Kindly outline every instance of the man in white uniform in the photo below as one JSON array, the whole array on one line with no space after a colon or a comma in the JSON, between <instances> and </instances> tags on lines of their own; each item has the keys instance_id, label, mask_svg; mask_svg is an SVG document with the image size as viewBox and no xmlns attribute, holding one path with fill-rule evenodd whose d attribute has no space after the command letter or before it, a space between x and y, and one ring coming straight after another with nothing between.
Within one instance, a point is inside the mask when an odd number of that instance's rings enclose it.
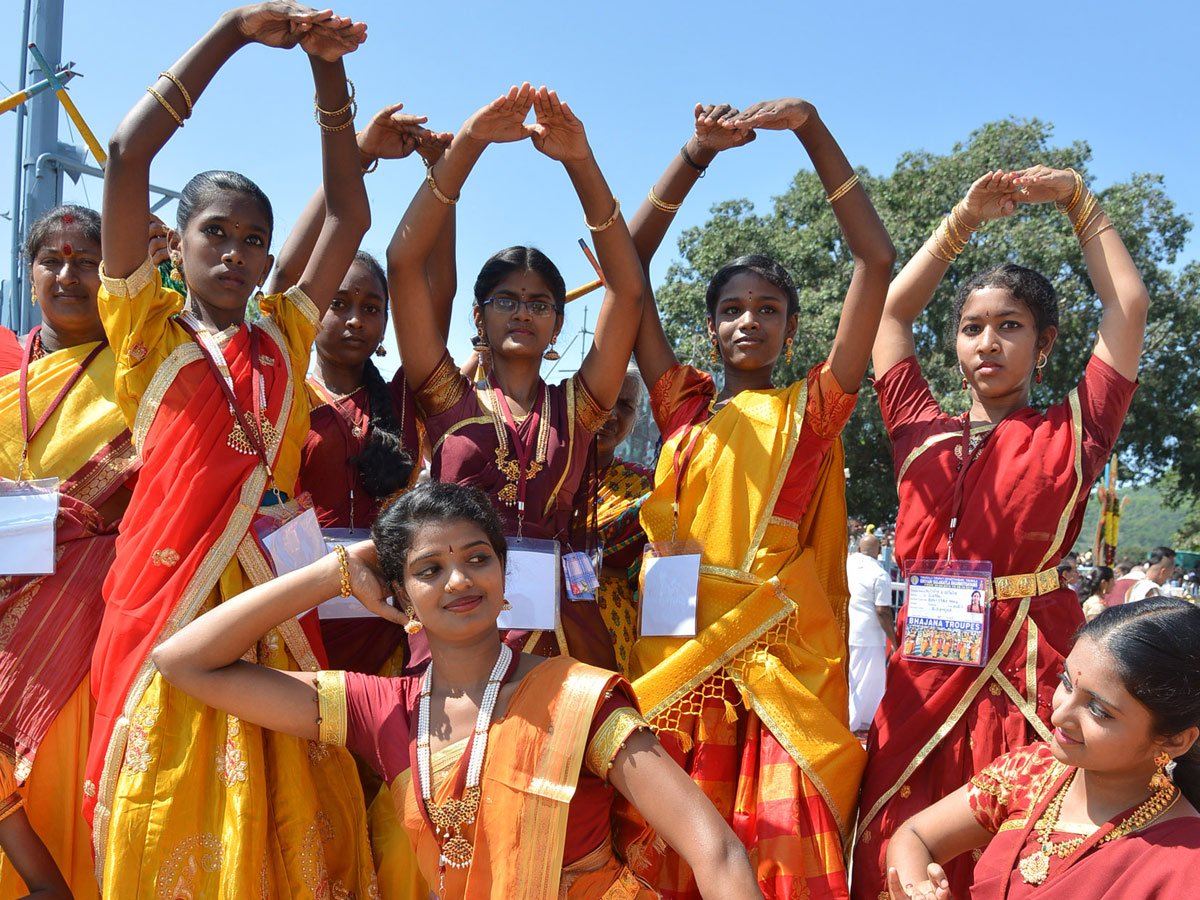
<instances>
[{"instance_id":1,"label":"man in white uniform","mask_svg":"<svg viewBox=\"0 0 1200 900\"><path fill-rule=\"evenodd\" d=\"M847 570L850 593L849 610L849 729L861 737L867 732L884 692L888 641L895 645L895 637L890 578L878 561L881 545L879 538L872 533L861 537L857 551L847 556Z\"/></svg>"},{"instance_id":2,"label":"man in white uniform","mask_svg":"<svg viewBox=\"0 0 1200 900\"><path fill-rule=\"evenodd\" d=\"M1158 596L1168 593L1161 588L1170 578L1173 574L1175 566L1175 553L1171 548L1160 546L1151 551L1145 571L1145 577L1135 582L1129 590L1127 602L1137 602L1151 596Z\"/></svg>"}]
</instances>

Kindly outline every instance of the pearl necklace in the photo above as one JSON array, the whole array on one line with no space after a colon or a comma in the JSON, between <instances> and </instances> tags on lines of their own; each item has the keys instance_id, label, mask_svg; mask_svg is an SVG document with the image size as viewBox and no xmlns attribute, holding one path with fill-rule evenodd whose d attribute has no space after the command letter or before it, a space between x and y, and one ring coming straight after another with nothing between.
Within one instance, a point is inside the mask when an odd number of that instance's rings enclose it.
<instances>
[{"instance_id":1,"label":"pearl necklace","mask_svg":"<svg viewBox=\"0 0 1200 900\"><path fill-rule=\"evenodd\" d=\"M479 709L472 741L464 793L461 799L449 798L441 807L433 803L431 773L432 766L429 727L433 664L429 665L424 678L419 704L417 746L417 765L422 801L435 831L435 839L442 840L439 863L454 868L464 868L470 865L473 854L473 846L462 833L462 828L474 822L479 808L481 771L488 738L488 731L504 676L513 658L513 650L502 643L499 655L489 677Z\"/></svg>"}]
</instances>

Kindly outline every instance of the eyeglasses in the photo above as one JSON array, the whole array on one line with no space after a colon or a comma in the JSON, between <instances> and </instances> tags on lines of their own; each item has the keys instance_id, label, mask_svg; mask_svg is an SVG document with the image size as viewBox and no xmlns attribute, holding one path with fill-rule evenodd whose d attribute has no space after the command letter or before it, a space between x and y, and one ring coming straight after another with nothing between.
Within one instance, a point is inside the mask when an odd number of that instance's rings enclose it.
<instances>
[{"instance_id":1,"label":"eyeglasses","mask_svg":"<svg viewBox=\"0 0 1200 900\"><path fill-rule=\"evenodd\" d=\"M539 318L551 317L556 311L555 305L549 302L541 300L523 300L515 298L502 296L489 298L483 301L482 305L492 304L497 311L505 315L510 315L516 312L519 307L523 307L532 317Z\"/></svg>"}]
</instances>

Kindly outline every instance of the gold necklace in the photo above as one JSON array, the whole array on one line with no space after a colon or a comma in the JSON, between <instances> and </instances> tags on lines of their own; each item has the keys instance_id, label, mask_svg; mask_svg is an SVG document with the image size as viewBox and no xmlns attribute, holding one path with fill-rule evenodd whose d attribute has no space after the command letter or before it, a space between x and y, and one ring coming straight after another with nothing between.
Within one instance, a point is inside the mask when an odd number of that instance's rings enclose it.
<instances>
[{"instance_id":1,"label":"gold necklace","mask_svg":"<svg viewBox=\"0 0 1200 900\"><path fill-rule=\"evenodd\" d=\"M488 379L483 384L487 407L497 435L497 446L495 452L495 459L498 470L505 476L507 483L498 493L499 499L510 507L517 505L519 497L518 483L521 477L520 460L510 458L511 449L506 425L499 409L499 400L491 383ZM531 481L544 467L547 458L550 427L549 406L549 389L544 387L543 392L535 454L525 470L525 481Z\"/></svg>"},{"instance_id":2,"label":"gold necklace","mask_svg":"<svg viewBox=\"0 0 1200 900\"><path fill-rule=\"evenodd\" d=\"M1041 885L1049 874L1050 854L1065 859L1085 842L1089 836L1080 836L1063 841L1054 842L1049 838L1056 828L1066 794L1075 777L1077 768L1068 777L1039 820L1036 829L1039 847L1033 854L1020 860L1017 867L1023 879L1027 884ZM1149 824L1166 812L1178 798L1178 792L1173 783L1153 794L1097 841L1096 847L1122 837Z\"/></svg>"}]
</instances>

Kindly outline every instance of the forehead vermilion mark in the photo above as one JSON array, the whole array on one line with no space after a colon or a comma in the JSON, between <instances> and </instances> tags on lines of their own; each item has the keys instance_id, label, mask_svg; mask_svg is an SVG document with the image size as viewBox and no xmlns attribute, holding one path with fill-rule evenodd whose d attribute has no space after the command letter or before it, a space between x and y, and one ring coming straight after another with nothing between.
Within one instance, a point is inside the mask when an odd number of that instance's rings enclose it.
<instances>
[{"instance_id":1,"label":"forehead vermilion mark","mask_svg":"<svg viewBox=\"0 0 1200 900\"><path fill-rule=\"evenodd\" d=\"M70 225L74 223L75 219L74 214L67 213L63 215L61 220L64 225Z\"/></svg>"},{"instance_id":2,"label":"forehead vermilion mark","mask_svg":"<svg viewBox=\"0 0 1200 900\"><path fill-rule=\"evenodd\" d=\"M74 253L70 244L66 242L62 246L62 252L64 256L69 257Z\"/></svg>"}]
</instances>

